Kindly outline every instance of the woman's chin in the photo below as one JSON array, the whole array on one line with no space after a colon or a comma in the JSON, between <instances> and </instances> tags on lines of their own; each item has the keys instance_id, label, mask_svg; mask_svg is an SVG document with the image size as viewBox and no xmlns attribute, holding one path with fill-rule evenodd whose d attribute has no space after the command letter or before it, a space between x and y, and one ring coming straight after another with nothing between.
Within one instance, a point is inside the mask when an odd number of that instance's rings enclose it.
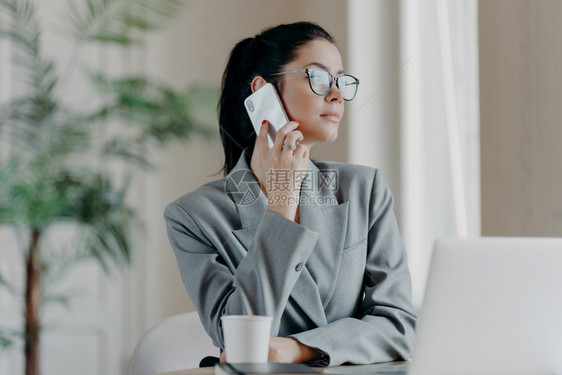
<instances>
[{"instance_id":1,"label":"woman's chin","mask_svg":"<svg viewBox=\"0 0 562 375\"><path fill-rule=\"evenodd\" d=\"M330 143L336 141L338 137L338 131L337 129L333 131L325 134L321 139L320 142L326 142Z\"/></svg>"},{"instance_id":2,"label":"woman's chin","mask_svg":"<svg viewBox=\"0 0 562 375\"><path fill-rule=\"evenodd\" d=\"M336 140L338 136L339 130L339 123L331 123L329 124L323 128L321 134L318 134L318 139L322 142L332 142Z\"/></svg>"},{"instance_id":3,"label":"woman's chin","mask_svg":"<svg viewBox=\"0 0 562 375\"><path fill-rule=\"evenodd\" d=\"M325 142L333 142L337 139L339 131L338 127L333 127L335 128L325 133L322 141Z\"/></svg>"}]
</instances>

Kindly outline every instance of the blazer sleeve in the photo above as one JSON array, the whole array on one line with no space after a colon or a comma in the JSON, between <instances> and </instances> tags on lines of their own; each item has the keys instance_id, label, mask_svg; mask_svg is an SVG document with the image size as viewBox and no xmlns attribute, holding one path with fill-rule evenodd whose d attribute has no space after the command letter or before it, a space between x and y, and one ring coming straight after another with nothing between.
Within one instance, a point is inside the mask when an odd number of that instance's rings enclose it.
<instances>
[{"instance_id":1,"label":"blazer sleeve","mask_svg":"<svg viewBox=\"0 0 562 375\"><path fill-rule=\"evenodd\" d=\"M247 253L236 267L229 265L228 256L225 252L226 244L216 244L216 241L210 241L208 236L185 208L177 203L172 203L164 210L169 240L176 256L183 282L191 298L208 333L217 347L224 348L220 319L221 315L264 315L273 316L272 335L277 335L282 314L294 285L299 277L301 269L295 265L306 262L316 243L318 234L270 211L265 212L257 228L254 239L248 249ZM211 230L232 232L233 229L226 220L216 216Z\"/></svg>"},{"instance_id":2,"label":"blazer sleeve","mask_svg":"<svg viewBox=\"0 0 562 375\"><path fill-rule=\"evenodd\" d=\"M367 258L363 284L364 298L355 316L335 321L321 327L293 335L300 342L323 352L323 365L335 366L344 363L365 364L406 359L410 357L414 339L416 316L411 300L411 281L407 263L407 256L393 211L393 196L377 170L374 181L370 202Z\"/></svg>"}]
</instances>

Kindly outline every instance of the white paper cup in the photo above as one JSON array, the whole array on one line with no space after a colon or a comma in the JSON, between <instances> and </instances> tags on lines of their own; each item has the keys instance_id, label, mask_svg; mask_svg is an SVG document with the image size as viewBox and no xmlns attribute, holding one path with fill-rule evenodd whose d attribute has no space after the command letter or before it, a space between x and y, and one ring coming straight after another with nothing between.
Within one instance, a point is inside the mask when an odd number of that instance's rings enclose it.
<instances>
[{"instance_id":1,"label":"white paper cup","mask_svg":"<svg viewBox=\"0 0 562 375\"><path fill-rule=\"evenodd\" d=\"M271 332L272 317L268 316L242 315L221 316L225 347L226 361L232 363L264 363L268 362L269 343Z\"/></svg>"}]
</instances>

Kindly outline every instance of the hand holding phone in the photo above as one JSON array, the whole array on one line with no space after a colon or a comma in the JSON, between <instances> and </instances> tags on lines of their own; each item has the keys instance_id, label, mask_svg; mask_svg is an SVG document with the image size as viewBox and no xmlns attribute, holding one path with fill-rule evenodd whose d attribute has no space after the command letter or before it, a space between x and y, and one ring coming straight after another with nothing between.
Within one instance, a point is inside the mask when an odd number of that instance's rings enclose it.
<instances>
[{"instance_id":1,"label":"hand holding phone","mask_svg":"<svg viewBox=\"0 0 562 375\"><path fill-rule=\"evenodd\" d=\"M258 135L263 121L266 120L270 123L268 137L269 147L273 147L274 141L278 130L286 124L289 120L286 114L281 101L274 86L269 82L244 100L244 104L256 133Z\"/></svg>"}]
</instances>

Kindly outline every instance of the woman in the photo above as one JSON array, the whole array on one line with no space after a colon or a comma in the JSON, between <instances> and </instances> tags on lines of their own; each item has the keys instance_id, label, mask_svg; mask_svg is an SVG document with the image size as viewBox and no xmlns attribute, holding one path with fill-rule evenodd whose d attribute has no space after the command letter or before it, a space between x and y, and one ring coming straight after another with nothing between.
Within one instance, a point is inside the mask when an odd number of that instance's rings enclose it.
<instances>
[{"instance_id":1,"label":"woman","mask_svg":"<svg viewBox=\"0 0 562 375\"><path fill-rule=\"evenodd\" d=\"M165 211L168 233L185 286L198 311L206 330L218 347L224 348L220 319L221 315L273 315L269 360L273 362L309 362L331 366L346 363L363 364L409 358L412 349L416 316L411 303L411 285L405 251L392 209L393 198L379 171L368 167L309 160L309 151L317 142L329 142L336 139L346 100L353 100L359 81L344 73L341 57L332 37L316 24L302 22L270 28L257 36L240 41L232 51L223 78L219 122L225 157L225 178L205 185L170 204ZM269 124L265 120L257 137L243 106L244 99L268 82L275 84L290 121L278 131L273 147L269 148L267 136Z\"/></svg>"}]
</instances>

